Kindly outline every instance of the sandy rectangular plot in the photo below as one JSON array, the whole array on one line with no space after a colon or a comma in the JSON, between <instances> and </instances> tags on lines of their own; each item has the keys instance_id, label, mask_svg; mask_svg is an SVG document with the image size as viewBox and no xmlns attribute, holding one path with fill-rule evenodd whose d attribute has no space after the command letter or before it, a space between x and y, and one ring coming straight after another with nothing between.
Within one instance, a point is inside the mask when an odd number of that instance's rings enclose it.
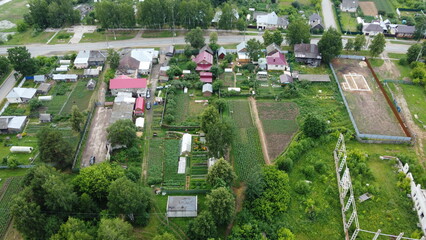
<instances>
[{"instance_id":1,"label":"sandy rectangular plot","mask_svg":"<svg viewBox=\"0 0 426 240\"><path fill-rule=\"evenodd\" d=\"M369 16L376 16L378 15L378 11L374 2L370 1L361 1L360 0L359 5L361 9L364 14L364 15Z\"/></svg>"},{"instance_id":2,"label":"sandy rectangular plot","mask_svg":"<svg viewBox=\"0 0 426 240\"><path fill-rule=\"evenodd\" d=\"M336 74L341 85L346 82L344 76L351 73L355 73L363 76L371 91L357 91L343 90L343 92L358 128L361 134L372 134L398 136L405 136L405 135L396 117L393 113L385 98L374 79L371 72L364 61L345 59L334 59L331 64L335 70ZM367 88L360 83L362 83L361 78L356 78L356 83L360 85L358 88Z\"/></svg>"},{"instance_id":3,"label":"sandy rectangular plot","mask_svg":"<svg viewBox=\"0 0 426 240\"><path fill-rule=\"evenodd\" d=\"M343 75L345 82L342 83L344 90L349 91L371 91L371 90L364 76L356 73L349 73Z\"/></svg>"}]
</instances>

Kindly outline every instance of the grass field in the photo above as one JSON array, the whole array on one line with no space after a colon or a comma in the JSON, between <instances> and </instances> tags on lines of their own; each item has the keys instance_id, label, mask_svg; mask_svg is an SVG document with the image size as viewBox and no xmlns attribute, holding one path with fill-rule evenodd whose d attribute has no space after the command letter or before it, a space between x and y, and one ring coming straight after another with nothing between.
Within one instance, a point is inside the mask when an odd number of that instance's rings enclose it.
<instances>
[{"instance_id":1,"label":"grass field","mask_svg":"<svg viewBox=\"0 0 426 240\"><path fill-rule=\"evenodd\" d=\"M201 100L206 98L200 97L190 97L189 94L178 93L174 98L176 102L176 106L177 112L174 114L175 118L174 125L187 126L199 126L199 117L202 112L207 105L204 105L204 103L198 103L194 100ZM195 96L198 93L193 92Z\"/></svg>"},{"instance_id":2,"label":"grass field","mask_svg":"<svg viewBox=\"0 0 426 240\"><path fill-rule=\"evenodd\" d=\"M425 107L426 100L426 96L424 88L420 86L414 85L412 85L400 84L399 87L402 88L404 96L407 102L409 110L413 116L412 117L416 124L423 128L424 125L426 125L426 105ZM418 121L414 116L414 115L418 115Z\"/></svg>"},{"instance_id":3,"label":"grass field","mask_svg":"<svg viewBox=\"0 0 426 240\"><path fill-rule=\"evenodd\" d=\"M53 96L52 100L46 103L45 105L48 109L47 112L53 114L59 114L59 113L64 105L68 99L69 95L70 95L75 83L73 83L57 82L52 89L49 94L53 95Z\"/></svg>"},{"instance_id":4,"label":"grass field","mask_svg":"<svg viewBox=\"0 0 426 240\"><path fill-rule=\"evenodd\" d=\"M394 13L395 11L394 7L390 1L388 0L372 0L375 3L377 10L381 11L385 11L387 13Z\"/></svg>"},{"instance_id":5,"label":"grass field","mask_svg":"<svg viewBox=\"0 0 426 240\"><path fill-rule=\"evenodd\" d=\"M279 156L287 146L290 142L292 137L298 130L298 126L296 120L297 115L298 117L298 109L296 104L289 102L281 102L261 101L257 101L257 107L259 115L266 137L267 146L270 159L272 160Z\"/></svg>"},{"instance_id":6,"label":"grass field","mask_svg":"<svg viewBox=\"0 0 426 240\"><path fill-rule=\"evenodd\" d=\"M264 163L263 154L261 148L258 132L257 128L253 124L248 102L247 100L229 101L229 114L235 123L235 133L231 148L231 159L238 178L243 181L247 180L249 176L259 171Z\"/></svg>"},{"instance_id":7,"label":"grass field","mask_svg":"<svg viewBox=\"0 0 426 240\"><path fill-rule=\"evenodd\" d=\"M19 45L23 44L40 43L45 43L52 37L54 33L52 32L44 32L38 33L34 35L32 30L30 29L25 32L21 33L14 34L11 40L5 42L6 45Z\"/></svg>"},{"instance_id":8,"label":"grass field","mask_svg":"<svg viewBox=\"0 0 426 240\"><path fill-rule=\"evenodd\" d=\"M370 62L372 67L373 67L373 68L382 66L384 64L384 60L382 59L369 59Z\"/></svg>"},{"instance_id":9,"label":"grass field","mask_svg":"<svg viewBox=\"0 0 426 240\"><path fill-rule=\"evenodd\" d=\"M28 12L28 7L26 7L26 5L28 1L26 0L14 0L0 6L0 21L3 20L7 20L12 22L16 24L19 20L23 19L23 15Z\"/></svg>"},{"instance_id":10,"label":"grass field","mask_svg":"<svg viewBox=\"0 0 426 240\"><path fill-rule=\"evenodd\" d=\"M353 32L357 31L357 23L356 18L352 17L350 13L342 12L340 14L340 20L343 28L342 31L353 31Z\"/></svg>"},{"instance_id":11,"label":"grass field","mask_svg":"<svg viewBox=\"0 0 426 240\"><path fill-rule=\"evenodd\" d=\"M228 87L234 87L234 75L231 73L225 73L222 75L222 79L224 84L223 86Z\"/></svg>"},{"instance_id":12,"label":"grass field","mask_svg":"<svg viewBox=\"0 0 426 240\"><path fill-rule=\"evenodd\" d=\"M90 100L94 91L92 90L88 90L86 87L88 81L86 80L79 80L76 85L74 90L72 92L70 97L68 101L65 105L63 109L62 113L71 113L72 107L73 105L77 105L80 111L86 111L90 103Z\"/></svg>"},{"instance_id":13,"label":"grass field","mask_svg":"<svg viewBox=\"0 0 426 240\"><path fill-rule=\"evenodd\" d=\"M59 32L55 37L49 44L53 45L54 44L64 44L68 43L70 39L71 39L74 34L72 33L68 33L67 31L63 30Z\"/></svg>"},{"instance_id":14,"label":"grass field","mask_svg":"<svg viewBox=\"0 0 426 240\"><path fill-rule=\"evenodd\" d=\"M395 58L399 59L407 57L406 56L406 54L394 53L388 53L389 58Z\"/></svg>"},{"instance_id":15,"label":"grass field","mask_svg":"<svg viewBox=\"0 0 426 240\"><path fill-rule=\"evenodd\" d=\"M111 32L105 33L107 32L101 32L85 33L82 38L80 42L82 43L87 42L103 42L109 40L107 41L126 40L131 39L135 37L137 33L137 31L130 31L126 32L116 32L115 34Z\"/></svg>"},{"instance_id":16,"label":"grass field","mask_svg":"<svg viewBox=\"0 0 426 240\"><path fill-rule=\"evenodd\" d=\"M164 38L173 37L173 32L169 30L158 31L154 31L153 30L149 31L144 31L142 34L142 38ZM175 36L178 36L185 35L185 32L179 31L175 31Z\"/></svg>"},{"instance_id":17,"label":"grass field","mask_svg":"<svg viewBox=\"0 0 426 240\"><path fill-rule=\"evenodd\" d=\"M37 141L36 137L27 135L21 139L18 139L15 134L11 134L9 135L2 135L0 138L0 142L3 142L0 146L0 154L1 158L0 161L0 165L4 165L2 161L3 161L3 157L7 157L12 158L10 157L17 159L20 164L28 164L30 163L29 158L34 158L37 154L38 150ZM25 146L32 147L35 149L30 153L11 153L10 151L10 147L12 146ZM11 138L9 139L11 140L6 140L7 137Z\"/></svg>"}]
</instances>

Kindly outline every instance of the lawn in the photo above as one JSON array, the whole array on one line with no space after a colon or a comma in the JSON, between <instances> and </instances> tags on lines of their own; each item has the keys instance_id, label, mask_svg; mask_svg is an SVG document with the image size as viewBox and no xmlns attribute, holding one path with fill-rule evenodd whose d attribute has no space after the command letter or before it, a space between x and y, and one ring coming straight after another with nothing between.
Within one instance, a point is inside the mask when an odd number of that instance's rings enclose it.
<instances>
[{"instance_id":1,"label":"lawn","mask_svg":"<svg viewBox=\"0 0 426 240\"><path fill-rule=\"evenodd\" d=\"M405 58L406 56L406 54L394 53L388 53L388 57L390 58L394 58L398 59Z\"/></svg>"},{"instance_id":2,"label":"lawn","mask_svg":"<svg viewBox=\"0 0 426 240\"><path fill-rule=\"evenodd\" d=\"M73 105L77 105L77 106L81 112L88 110L88 106L89 106L92 95L94 91L92 90L88 90L86 87L88 80L79 80L71 94L71 95L68 101L65 105L63 109L62 113L71 113L72 107Z\"/></svg>"},{"instance_id":3,"label":"lawn","mask_svg":"<svg viewBox=\"0 0 426 240\"><path fill-rule=\"evenodd\" d=\"M55 36L49 44L53 45L54 44L64 44L68 43L71 38L75 34L71 33L66 32L68 31L62 30Z\"/></svg>"},{"instance_id":4,"label":"lawn","mask_svg":"<svg viewBox=\"0 0 426 240\"><path fill-rule=\"evenodd\" d=\"M375 67L380 67L384 64L384 60L382 59L369 59L370 62L372 67L374 68Z\"/></svg>"},{"instance_id":5,"label":"lawn","mask_svg":"<svg viewBox=\"0 0 426 240\"><path fill-rule=\"evenodd\" d=\"M71 83L60 82L56 83L51 91L51 93L53 96L52 100L46 103L45 105L48 109L47 112L55 115L60 113L61 110L68 99L68 98L71 93L70 91L75 87L74 83Z\"/></svg>"},{"instance_id":6,"label":"lawn","mask_svg":"<svg viewBox=\"0 0 426 240\"><path fill-rule=\"evenodd\" d=\"M85 33L82 38L80 42L80 43L89 42L102 42L106 41L125 40L131 39L135 37L137 33L137 31L129 31L127 32L116 32L115 34L111 32L101 32Z\"/></svg>"},{"instance_id":7,"label":"lawn","mask_svg":"<svg viewBox=\"0 0 426 240\"><path fill-rule=\"evenodd\" d=\"M385 11L387 13L393 13L395 12L394 8L389 0L373 0L374 4L375 3L377 10L381 11Z\"/></svg>"},{"instance_id":8,"label":"lawn","mask_svg":"<svg viewBox=\"0 0 426 240\"><path fill-rule=\"evenodd\" d=\"M189 94L177 93L175 97L173 98L176 103L176 110L174 115L175 119L172 125L185 126L199 126L199 117L202 112L206 106L205 103L195 102L195 100L203 100L206 98L200 97L190 97ZM199 93L194 91L193 94L195 95Z\"/></svg>"},{"instance_id":9,"label":"lawn","mask_svg":"<svg viewBox=\"0 0 426 240\"><path fill-rule=\"evenodd\" d=\"M247 180L249 176L258 172L264 163L263 155L257 128L255 126L252 121L249 104L247 100L235 100L229 102L229 116L233 119L235 127L235 132L231 148L231 161L233 164L236 174L241 181Z\"/></svg>"},{"instance_id":10,"label":"lawn","mask_svg":"<svg viewBox=\"0 0 426 240\"><path fill-rule=\"evenodd\" d=\"M357 31L357 23L356 18L352 17L350 13L342 12L340 14L340 20L343 28L342 31L350 31L354 32Z\"/></svg>"},{"instance_id":11,"label":"lawn","mask_svg":"<svg viewBox=\"0 0 426 240\"><path fill-rule=\"evenodd\" d=\"M160 31L156 31L150 30L152 31L144 31L142 34L142 38L164 38L173 37L173 32L170 30ZM177 31L175 31L175 36L185 35L185 32Z\"/></svg>"},{"instance_id":12,"label":"lawn","mask_svg":"<svg viewBox=\"0 0 426 240\"><path fill-rule=\"evenodd\" d=\"M0 142L2 142L2 144L0 144L0 154L1 158L0 161L0 165L6 165L3 161L4 156L5 157L11 157L16 159L21 164L29 164L30 162L29 158L34 158L37 154L38 151L37 140L35 136L30 136L28 135L21 138L23 139L18 139L15 134L11 134L9 135L2 135L0 138ZM12 146L25 146L32 147L35 149L30 153L11 153L10 151L10 147ZM7 141L6 138L11 138Z\"/></svg>"},{"instance_id":13,"label":"lawn","mask_svg":"<svg viewBox=\"0 0 426 240\"><path fill-rule=\"evenodd\" d=\"M35 43L45 43L55 34L52 32L47 32L33 33L33 29L30 29L22 33L18 33L14 35L13 36L11 40L5 42L6 45L19 45Z\"/></svg>"},{"instance_id":14,"label":"lawn","mask_svg":"<svg viewBox=\"0 0 426 240\"><path fill-rule=\"evenodd\" d=\"M23 19L24 14L28 13L28 8L26 5L28 1L26 0L14 0L0 6L0 21L3 20L7 20L12 22L16 24L19 20Z\"/></svg>"},{"instance_id":15,"label":"lawn","mask_svg":"<svg viewBox=\"0 0 426 240\"><path fill-rule=\"evenodd\" d=\"M412 116L417 125L419 125L422 129L426 124L426 105L425 107L426 100L426 96L424 88L421 86L414 85L400 84L399 87L402 88L404 96L407 102L409 110L413 116ZM415 118L415 115L419 116L417 117L419 118Z\"/></svg>"}]
</instances>

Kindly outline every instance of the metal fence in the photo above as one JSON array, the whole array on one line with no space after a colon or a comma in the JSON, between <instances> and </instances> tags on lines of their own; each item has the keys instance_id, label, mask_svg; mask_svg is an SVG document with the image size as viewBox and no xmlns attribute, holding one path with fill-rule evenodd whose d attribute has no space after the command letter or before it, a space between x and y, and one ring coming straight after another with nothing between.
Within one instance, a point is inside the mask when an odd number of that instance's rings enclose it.
<instances>
[{"instance_id":1,"label":"metal fence","mask_svg":"<svg viewBox=\"0 0 426 240\"><path fill-rule=\"evenodd\" d=\"M334 77L343 100L345 106L348 113L353 126L355 130L357 140L361 142L368 143L389 143L396 144L407 143L411 143L412 139L411 137L391 136L387 135L365 134L360 132L358 128L345 96L341 87L334 69L330 62L329 65L332 71L333 77ZM363 57L361 56L345 55L348 57ZM349 58L352 59L361 59L359 58Z\"/></svg>"},{"instance_id":2,"label":"metal fence","mask_svg":"<svg viewBox=\"0 0 426 240\"><path fill-rule=\"evenodd\" d=\"M360 60L364 61L366 57L365 56L351 55L339 55L338 58L349 59Z\"/></svg>"}]
</instances>

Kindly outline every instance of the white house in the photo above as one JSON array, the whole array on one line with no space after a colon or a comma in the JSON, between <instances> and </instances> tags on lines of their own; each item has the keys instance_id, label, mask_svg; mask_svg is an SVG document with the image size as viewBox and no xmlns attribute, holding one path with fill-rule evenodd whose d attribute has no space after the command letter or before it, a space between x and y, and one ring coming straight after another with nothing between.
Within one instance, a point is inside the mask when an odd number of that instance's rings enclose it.
<instances>
[{"instance_id":1,"label":"white house","mask_svg":"<svg viewBox=\"0 0 426 240\"><path fill-rule=\"evenodd\" d=\"M90 65L89 64L90 51L84 50L79 52L74 61L74 65L77 69L81 69L86 68Z\"/></svg>"},{"instance_id":2,"label":"white house","mask_svg":"<svg viewBox=\"0 0 426 240\"><path fill-rule=\"evenodd\" d=\"M21 132L23 129L27 120L27 117L25 116L0 116L0 132L7 133L12 133Z\"/></svg>"},{"instance_id":3,"label":"white house","mask_svg":"<svg viewBox=\"0 0 426 240\"><path fill-rule=\"evenodd\" d=\"M287 19L283 17L280 17L274 12L263 15L258 15L256 18L257 28L260 29L275 29L279 28L286 29L289 23Z\"/></svg>"},{"instance_id":4,"label":"white house","mask_svg":"<svg viewBox=\"0 0 426 240\"><path fill-rule=\"evenodd\" d=\"M37 89L31 88L13 88L6 97L9 103L25 103L29 101L29 100L33 98L37 91Z\"/></svg>"},{"instance_id":5,"label":"white house","mask_svg":"<svg viewBox=\"0 0 426 240\"><path fill-rule=\"evenodd\" d=\"M158 59L158 56L159 52L152 48L153 49L135 49L131 51L131 57L139 61L139 68L138 70L140 74L149 74L151 71L152 64L154 60L154 59Z\"/></svg>"},{"instance_id":6,"label":"white house","mask_svg":"<svg viewBox=\"0 0 426 240\"><path fill-rule=\"evenodd\" d=\"M237 45L237 49L238 61L241 63L246 63L250 62L250 58L248 54L246 46L246 42L244 41Z\"/></svg>"},{"instance_id":7,"label":"white house","mask_svg":"<svg viewBox=\"0 0 426 240\"><path fill-rule=\"evenodd\" d=\"M196 217L197 215L197 206L198 200L197 196L170 196L168 197L167 206L167 217Z\"/></svg>"}]
</instances>

